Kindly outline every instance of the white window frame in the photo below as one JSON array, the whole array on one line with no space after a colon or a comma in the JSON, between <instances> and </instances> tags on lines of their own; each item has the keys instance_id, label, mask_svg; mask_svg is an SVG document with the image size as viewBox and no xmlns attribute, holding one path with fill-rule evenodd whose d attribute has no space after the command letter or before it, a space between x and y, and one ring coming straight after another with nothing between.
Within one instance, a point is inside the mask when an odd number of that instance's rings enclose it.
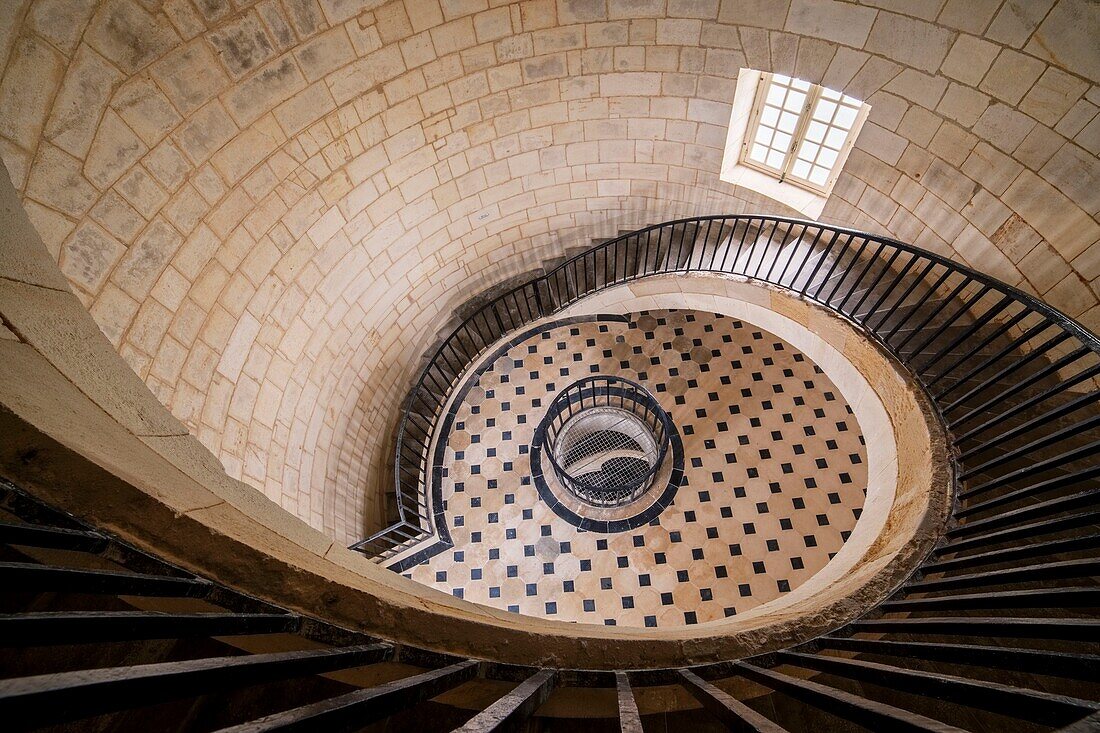
<instances>
[{"instance_id":1,"label":"white window frame","mask_svg":"<svg viewBox=\"0 0 1100 733\"><path fill-rule=\"evenodd\" d=\"M786 153L783 169L772 167L749 158L749 152L761 123L761 117L769 90L775 75L771 73L761 73L755 94L752 113L742 144L739 163L774 176L780 181L804 188L823 195L828 195L839 175L870 109L869 105L861 102L856 117L839 150L835 161L825 182L819 185L791 173L797 159L797 152L805 139L806 133L812 118L812 114L826 87L810 83L799 114L799 118Z\"/></svg>"},{"instance_id":2,"label":"white window frame","mask_svg":"<svg viewBox=\"0 0 1100 733\"><path fill-rule=\"evenodd\" d=\"M852 149L871 108L863 101L826 181L819 186L789 174L812 116L809 112L825 90L823 86L811 84L785 159L784 171L759 164L748 158L748 152L755 137L773 74L743 67L739 72L720 174L720 180L755 191L789 206L813 219L820 215Z\"/></svg>"}]
</instances>

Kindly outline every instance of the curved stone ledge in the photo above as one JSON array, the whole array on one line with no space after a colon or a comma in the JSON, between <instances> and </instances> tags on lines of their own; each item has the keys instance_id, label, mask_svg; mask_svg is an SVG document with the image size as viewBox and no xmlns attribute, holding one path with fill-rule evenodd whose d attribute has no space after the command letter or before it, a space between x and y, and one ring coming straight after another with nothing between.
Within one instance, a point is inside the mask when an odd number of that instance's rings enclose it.
<instances>
[{"instance_id":1,"label":"curved stone ledge","mask_svg":"<svg viewBox=\"0 0 1100 733\"><path fill-rule=\"evenodd\" d=\"M479 607L422 587L373 564L332 541L241 482L231 479L214 458L146 389L104 337L78 298L58 286L56 268L41 241L33 237L8 181L0 179L0 318L0 472L45 500L191 570L286 607L407 644L493 660L542 666L648 668L707 662L755 653L824 631L862 611L896 585L931 544L946 514L949 464L942 434L927 402L893 369L896 401L918 408L906 424L929 435L928 450L906 465L901 478L923 486L904 507L905 522L891 520L886 529L900 531L876 546L877 563L864 565L868 579L858 594L797 622L788 619L737 631L720 624L654 633L538 620ZM852 363L878 367L890 362L846 323L807 305L743 283L715 280L716 286L736 289L749 302L772 304L800 314L821 335L835 334ZM650 282L632 283L631 297L646 297Z\"/></svg>"}]
</instances>

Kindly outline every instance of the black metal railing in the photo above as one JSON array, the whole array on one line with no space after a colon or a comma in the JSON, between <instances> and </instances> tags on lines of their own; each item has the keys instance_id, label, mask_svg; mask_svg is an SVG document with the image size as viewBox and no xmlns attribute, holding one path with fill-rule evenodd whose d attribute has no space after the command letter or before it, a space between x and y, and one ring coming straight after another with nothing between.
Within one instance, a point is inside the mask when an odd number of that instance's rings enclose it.
<instances>
[{"instance_id":1,"label":"black metal railing","mask_svg":"<svg viewBox=\"0 0 1100 733\"><path fill-rule=\"evenodd\" d=\"M957 501L944 534L918 571L877 608L807 643L778 651L677 669L595 671L498 664L423 650L352 632L248 596L159 560L0 481L0 715L8 729L241 731L356 730L387 719L391 729L488 731L517 727L533 716L547 729L602 730L614 715L623 730L714 726L760 731L1090 731L1100 730L1100 476L1099 341L1079 324L1025 294L935 255L869 235L804 222L756 217L715 217L663 224L602 245L538 280L539 312L550 313L598 286L663 272L711 269L764 279L820 303L861 326L912 371L938 408L956 454ZM492 334L528 316L489 311L481 337L464 330L446 359L492 342ZM458 378L464 365L454 361L449 371L424 374L421 383ZM615 666L600 652L613 646L592 644L592 666ZM442 692L469 684L450 700ZM634 691L660 685L651 697Z\"/></svg>"},{"instance_id":2,"label":"black metal railing","mask_svg":"<svg viewBox=\"0 0 1100 733\"><path fill-rule=\"evenodd\" d=\"M398 522L351 546L381 563L437 534L429 488L433 473L429 452L435 427L452 389L466 368L502 336L605 288L657 274L706 272L736 275L778 286L843 315L899 359L928 390L965 457L984 456L1013 441L1019 444L998 466L1097 426L1095 381L1100 375L1100 343L1095 334L1043 302L996 279L931 252L889 238L813 222L780 217L743 215L695 217L654 225L601 243L537 278L499 295L470 316L437 348L416 383L402 415L397 437L394 491ZM1059 421L1088 412L1083 423L1065 428ZM1018 418L1039 409L1033 421L1020 422ZM1073 455L1079 462L1087 456L1079 451Z\"/></svg>"},{"instance_id":3,"label":"black metal railing","mask_svg":"<svg viewBox=\"0 0 1100 733\"><path fill-rule=\"evenodd\" d=\"M635 500L647 491L663 465L671 443L672 428L669 416L646 389L635 382L620 377L597 375L578 380L563 390L554 398L536 434L559 482L584 503L602 507L622 506ZM592 466L592 470L578 471L580 465ZM587 420L588 426L579 426L580 420Z\"/></svg>"}]
</instances>

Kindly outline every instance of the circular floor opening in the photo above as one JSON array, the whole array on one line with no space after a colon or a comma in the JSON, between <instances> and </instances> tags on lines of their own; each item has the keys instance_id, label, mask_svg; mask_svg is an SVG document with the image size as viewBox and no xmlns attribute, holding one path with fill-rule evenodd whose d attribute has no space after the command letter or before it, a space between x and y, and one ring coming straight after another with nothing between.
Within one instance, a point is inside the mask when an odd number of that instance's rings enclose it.
<instances>
[{"instance_id":1,"label":"circular floor opening","mask_svg":"<svg viewBox=\"0 0 1100 733\"><path fill-rule=\"evenodd\" d=\"M618 507L635 501L650 489L668 452L671 430L670 418L653 397L637 383L613 376L594 376L574 382L554 399L542 424L543 448L559 481L575 496L588 505L599 507Z\"/></svg>"}]
</instances>

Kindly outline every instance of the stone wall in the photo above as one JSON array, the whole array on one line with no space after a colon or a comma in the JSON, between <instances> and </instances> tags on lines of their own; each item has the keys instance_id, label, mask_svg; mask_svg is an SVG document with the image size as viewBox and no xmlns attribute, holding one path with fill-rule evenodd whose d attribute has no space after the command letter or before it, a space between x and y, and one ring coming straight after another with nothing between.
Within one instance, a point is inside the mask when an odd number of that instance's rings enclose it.
<instances>
[{"instance_id":1,"label":"stone wall","mask_svg":"<svg viewBox=\"0 0 1100 733\"><path fill-rule=\"evenodd\" d=\"M1100 325L1100 183L1097 154L1100 149L1100 8L1087 0L876 0L862 4L821 0L534 0L510 3L481 0L11 0L0 5L0 153L32 221L104 333L153 392L222 462L227 470L342 543L379 521L386 446L414 363L452 307L482 288L586 238L678 215L778 210L772 202L717 180L736 74L742 66L794 74L870 101L874 109L822 218L907 240L974 266L1040 296L1095 329Z\"/></svg>"}]
</instances>

